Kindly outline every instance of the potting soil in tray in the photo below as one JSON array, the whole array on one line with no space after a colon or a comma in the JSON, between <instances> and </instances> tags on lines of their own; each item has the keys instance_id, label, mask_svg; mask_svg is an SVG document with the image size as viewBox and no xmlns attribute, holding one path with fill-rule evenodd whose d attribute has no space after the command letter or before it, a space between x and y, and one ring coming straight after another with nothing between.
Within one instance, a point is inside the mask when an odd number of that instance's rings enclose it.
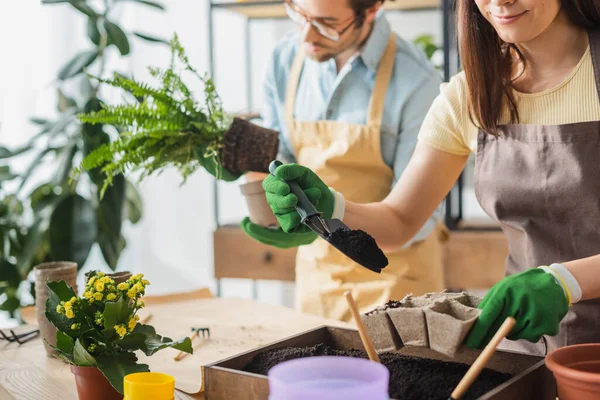
<instances>
[{"instance_id":1,"label":"potting soil in tray","mask_svg":"<svg viewBox=\"0 0 600 400\"><path fill-rule=\"evenodd\" d=\"M371 270L378 272L388 264L388 259L378 246L374 238L362 230L354 230L338 229L329 236L329 241L337 248L350 257Z\"/></svg>"},{"instance_id":2,"label":"potting soil in tray","mask_svg":"<svg viewBox=\"0 0 600 400\"><path fill-rule=\"evenodd\" d=\"M470 366L465 364L408 356L390 352L379 354L381 362L388 368L390 373L389 392L390 397L399 400L447 400ZM344 356L368 358L365 352L358 350L337 350L323 344L319 344L315 346L299 348L291 347L270 350L256 355L244 369L244 371L265 376L272 367L282 362L298 358L317 356ZM484 369L469 390L462 399L476 399L510 379L511 375L488 369Z\"/></svg>"}]
</instances>

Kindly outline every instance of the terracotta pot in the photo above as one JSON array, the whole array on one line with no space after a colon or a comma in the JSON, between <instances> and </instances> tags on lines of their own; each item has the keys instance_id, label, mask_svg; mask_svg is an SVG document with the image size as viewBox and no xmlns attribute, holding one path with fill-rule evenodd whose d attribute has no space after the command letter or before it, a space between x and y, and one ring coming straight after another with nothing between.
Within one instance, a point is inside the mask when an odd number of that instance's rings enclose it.
<instances>
[{"instance_id":1,"label":"terracotta pot","mask_svg":"<svg viewBox=\"0 0 600 400\"><path fill-rule=\"evenodd\" d=\"M122 400L124 396L115 389L112 386L98 368L94 367L84 367L71 365L70 367L75 379L79 400Z\"/></svg>"},{"instance_id":2,"label":"terracotta pot","mask_svg":"<svg viewBox=\"0 0 600 400\"><path fill-rule=\"evenodd\" d=\"M548 355L546 359L546 365L553 373L557 381L558 393L560 400L589 400L600 399L600 343L595 344L587 344L567 346L555 350Z\"/></svg>"},{"instance_id":3,"label":"terracotta pot","mask_svg":"<svg viewBox=\"0 0 600 400\"><path fill-rule=\"evenodd\" d=\"M279 147L279 132L265 128L240 118L234 118L233 122L228 130L224 135L223 146L221 153L222 164L225 168L234 173L245 173L250 171L268 173L269 164L276 158Z\"/></svg>"},{"instance_id":4,"label":"terracotta pot","mask_svg":"<svg viewBox=\"0 0 600 400\"><path fill-rule=\"evenodd\" d=\"M46 301L48 298L48 289L46 285L46 281L59 281L64 280L68 286L72 287L74 292L77 294L77 286L76 282L77 274L77 264L73 262L59 261L40 264L34 267L35 279L36 302L35 306L36 310L36 315L41 337L51 344L56 346L56 329L47 319L45 315L46 307ZM44 342L44 346L48 357L54 356L57 352Z\"/></svg>"},{"instance_id":5,"label":"terracotta pot","mask_svg":"<svg viewBox=\"0 0 600 400\"><path fill-rule=\"evenodd\" d=\"M249 218L254 223L266 227L278 227L279 224L268 203L267 203L265 191L262 187L262 179L258 180L255 175L250 177L246 183L240 185L241 192L245 197L249 212Z\"/></svg>"},{"instance_id":6,"label":"terracotta pot","mask_svg":"<svg viewBox=\"0 0 600 400\"><path fill-rule=\"evenodd\" d=\"M116 285L126 281L132 277L132 273L129 271L120 271L122 272L117 272L109 274L107 274L107 276L114 280Z\"/></svg>"}]
</instances>

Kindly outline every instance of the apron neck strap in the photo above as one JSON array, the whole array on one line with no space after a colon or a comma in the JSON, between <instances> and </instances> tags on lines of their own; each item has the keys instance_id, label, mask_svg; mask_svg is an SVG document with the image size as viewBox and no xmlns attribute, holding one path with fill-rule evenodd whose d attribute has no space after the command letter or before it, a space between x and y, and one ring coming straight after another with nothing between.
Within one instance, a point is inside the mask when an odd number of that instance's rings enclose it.
<instances>
[{"instance_id":1,"label":"apron neck strap","mask_svg":"<svg viewBox=\"0 0 600 400\"><path fill-rule=\"evenodd\" d=\"M379 65L369 105L369 110L367 120L367 125L372 126L372 125L381 126L385 103L386 94L395 64L396 52L396 37L394 33L391 33L385 50Z\"/></svg>"},{"instance_id":2,"label":"apron neck strap","mask_svg":"<svg viewBox=\"0 0 600 400\"><path fill-rule=\"evenodd\" d=\"M600 28L594 28L588 32L590 49L595 79L596 85L597 92L600 100Z\"/></svg>"},{"instance_id":3,"label":"apron neck strap","mask_svg":"<svg viewBox=\"0 0 600 400\"><path fill-rule=\"evenodd\" d=\"M384 109L385 97L388 85L391 78L395 62L396 50L396 35L391 33L384 53L379 64L371 97L369 103L369 108L366 121L367 125L373 125L380 126ZM305 53L300 45L291 67L286 91L285 108L285 114L288 125L294 122L294 113L297 90L304 63Z\"/></svg>"}]
</instances>

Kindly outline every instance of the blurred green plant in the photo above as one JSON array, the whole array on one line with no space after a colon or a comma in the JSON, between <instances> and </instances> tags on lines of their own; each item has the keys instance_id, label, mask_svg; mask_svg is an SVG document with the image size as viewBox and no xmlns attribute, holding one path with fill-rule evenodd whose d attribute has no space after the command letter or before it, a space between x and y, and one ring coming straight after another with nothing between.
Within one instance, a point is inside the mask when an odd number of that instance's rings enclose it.
<instances>
[{"instance_id":1,"label":"blurred green plant","mask_svg":"<svg viewBox=\"0 0 600 400\"><path fill-rule=\"evenodd\" d=\"M169 44L166 40L145 33L124 31L114 16L117 8L127 1L160 11L166 8L159 2L147 0L106 0L102 2L79 0L41 0L45 4L64 4L85 15L89 47L73 56L59 71L55 81L57 97L57 116L53 119L33 117L29 120L40 127L40 131L30 140L19 147L11 149L0 147L0 184L10 184L15 188L11 191L0 189L0 309L7 311L13 316L21 304L19 287L26 280L34 265L41 262L63 260L75 261L81 269L94 244L98 244L106 264L111 270L115 270L121 253L127 244L121 232L126 219L135 224L142 216L141 198L135 187L121 175L113 176L113 183L101 198L100 189L105 178L100 166L70 181L73 171L82 159L101 146L110 142L120 135L119 127L103 124L92 125L80 122L76 115L100 110L105 102L102 97L104 82L90 79L85 72L90 71L100 77L108 73L106 63L107 52L115 48L122 57L130 55L132 39L155 43ZM29 164L24 171L16 173L7 166L18 157L27 157ZM51 171L50 177L39 183L39 167Z\"/></svg>"},{"instance_id":2,"label":"blurred green plant","mask_svg":"<svg viewBox=\"0 0 600 400\"><path fill-rule=\"evenodd\" d=\"M434 55L440 50L440 46L435 43L433 35L429 34L424 34L417 37L412 42L423 51L428 59L433 62L434 61ZM439 65L435 62L434 65L437 69L441 69L443 65Z\"/></svg>"}]
</instances>

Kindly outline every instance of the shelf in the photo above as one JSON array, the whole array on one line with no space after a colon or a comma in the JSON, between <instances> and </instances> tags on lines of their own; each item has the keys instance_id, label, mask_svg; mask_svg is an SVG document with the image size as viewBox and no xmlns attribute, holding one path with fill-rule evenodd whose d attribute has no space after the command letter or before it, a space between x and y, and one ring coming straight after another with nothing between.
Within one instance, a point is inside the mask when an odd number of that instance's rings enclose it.
<instances>
[{"instance_id":1,"label":"shelf","mask_svg":"<svg viewBox=\"0 0 600 400\"><path fill-rule=\"evenodd\" d=\"M284 10L282 1L278 0L274 1L234 1L213 3L212 7L217 8L221 8L230 10L251 19L278 19L287 17ZM437 9L441 7L441 0L396 0L394 1L388 1L384 3L384 9L392 11L412 11Z\"/></svg>"}]
</instances>

